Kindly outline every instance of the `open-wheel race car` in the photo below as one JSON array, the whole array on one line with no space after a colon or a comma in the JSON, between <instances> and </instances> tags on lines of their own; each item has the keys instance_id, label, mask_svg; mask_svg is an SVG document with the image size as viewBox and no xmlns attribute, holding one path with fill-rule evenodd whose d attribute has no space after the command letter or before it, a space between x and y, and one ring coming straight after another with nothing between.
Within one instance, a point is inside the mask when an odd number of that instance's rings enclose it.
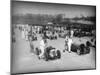
<instances>
[{"instance_id":1,"label":"open-wheel race car","mask_svg":"<svg viewBox=\"0 0 100 75\"><path fill-rule=\"evenodd\" d=\"M90 53L90 49L89 46L88 46L84 44L76 45L78 44L72 44L71 47L71 51L77 53L79 55L89 54Z\"/></svg>"},{"instance_id":2,"label":"open-wheel race car","mask_svg":"<svg viewBox=\"0 0 100 75\"><path fill-rule=\"evenodd\" d=\"M48 46L50 47L45 48L44 57L43 58L45 61L52 60L60 59L61 58L61 54L60 51L55 48L51 47L53 46ZM41 50L38 48L37 47L35 52L37 56L38 55L41 53Z\"/></svg>"}]
</instances>

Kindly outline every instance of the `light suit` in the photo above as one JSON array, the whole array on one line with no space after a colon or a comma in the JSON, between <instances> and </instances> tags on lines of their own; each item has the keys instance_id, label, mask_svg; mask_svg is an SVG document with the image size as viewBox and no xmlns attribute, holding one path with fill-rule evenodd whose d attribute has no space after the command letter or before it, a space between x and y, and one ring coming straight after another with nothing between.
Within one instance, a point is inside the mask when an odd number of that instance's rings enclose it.
<instances>
[{"instance_id":1,"label":"light suit","mask_svg":"<svg viewBox=\"0 0 100 75\"><path fill-rule=\"evenodd\" d=\"M44 52L45 46L44 40L41 40L40 43L40 48L41 52L39 56L41 58L44 54L45 50Z\"/></svg>"}]
</instances>

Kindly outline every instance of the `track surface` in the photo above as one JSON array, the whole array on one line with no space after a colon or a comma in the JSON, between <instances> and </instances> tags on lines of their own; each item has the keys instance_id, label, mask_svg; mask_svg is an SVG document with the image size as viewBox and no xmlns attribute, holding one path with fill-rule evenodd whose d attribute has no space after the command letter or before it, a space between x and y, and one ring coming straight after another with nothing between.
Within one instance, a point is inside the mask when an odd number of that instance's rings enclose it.
<instances>
[{"instance_id":1,"label":"track surface","mask_svg":"<svg viewBox=\"0 0 100 75\"><path fill-rule=\"evenodd\" d=\"M94 69L95 67L95 49L91 47L90 53L85 55L80 56L73 52L69 53L67 52L63 53L62 51L64 48L64 39L62 38L58 38L57 40L53 40L53 41L48 40L48 45L50 45L60 50L61 52L61 59L50 61L39 60L35 54L31 53L30 48L29 42L24 39L21 38L21 33L17 28L15 31L16 41L14 44L13 42L12 51L14 55L13 56L12 67L13 65L12 70L12 72L15 73L19 73L34 72L52 71L67 70L83 69ZM86 40L90 40L90 37L79 38L75 38L74 36L73 41L76 43L82 43L86 41ZM33 42L33 44L36 46L40 46L38 45L39 41L35 41L37 42ZM39 38L39 35L38 36Z\"/></svg>"}]
</instances>

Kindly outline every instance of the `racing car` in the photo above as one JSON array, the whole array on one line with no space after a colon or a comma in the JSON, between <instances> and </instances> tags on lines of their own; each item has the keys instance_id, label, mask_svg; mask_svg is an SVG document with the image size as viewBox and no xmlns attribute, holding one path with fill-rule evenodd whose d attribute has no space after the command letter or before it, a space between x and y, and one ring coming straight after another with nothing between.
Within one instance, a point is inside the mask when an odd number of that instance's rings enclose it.
<instances>
[{"instance_id":1,"label":"racing car","mask_svg":"<svg viewBox=\"0 0 100 75\"><path fill-rule=\"evenodd\" d=\"M43 58L45 61L52 60L60 59L61 58L61 54L60 51L55 48L51 46L50 46L46 48L45 49L44 58ZM36 55L39 55L41 52L42 51L38 48L37 47L35 53L36 51Z\"/></svg>"},{"instance_id":2,"label":"racing car","mask_svg":"<svg viewBox=\"0 0 100 75\"><path fill-rule=\"evenodd\" d=\"M90 53L90 49L89 46L85 46L84 44L76 45L78 44L72 44L71 47L71 51L77 53L78 55L82 55Z\"/></svg>"}]
</instances>

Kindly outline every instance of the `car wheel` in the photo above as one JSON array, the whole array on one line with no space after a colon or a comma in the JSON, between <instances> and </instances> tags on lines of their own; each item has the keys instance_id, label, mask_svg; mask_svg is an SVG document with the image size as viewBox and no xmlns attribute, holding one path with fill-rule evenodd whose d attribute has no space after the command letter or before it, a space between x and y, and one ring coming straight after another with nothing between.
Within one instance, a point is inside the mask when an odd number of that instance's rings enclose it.
<instances>
[{"instance_id":1,"label":"car wheel","mask_svg":"<svg viewBox=\"0 0 100 75\"><path fill-rule=\"evenodd\" d=\"M34 39L37 40L37 37Z\"/></svg>"},{"instance_id":2,"label":"car wheel","mask_svg":"<svg viewBox=\"0 0 100 75\"><path fill-rule=\"evenodd\" d=\"M41 53L41 49L40 51L37 47L35 50L35 54L38 55Z\"/></svg>"},{"instance_id":3,"label":"car wheel","mask_svg":"<svg viewBox=\"0 0 100 75\"><path fill-rule=\"evenodd\" d=\"M48 55L49 54L45 53L44 58L45 61L48 61Z\"/></svg>"},{"instance_id":4,"label":"car wheel","mask_svg":"<svg viewBox=\"0 0 100 75\"><path fill-rule=\"evenodd\" d=\"M46 61L48 61L48 58L46 57L43 59Z\"/></svg>"},{"instance_id":5,"label":"car wheel","mask_svg":"<svg viewBox=\"0 0 100 75\"><path fill-rule=\"evenodd\" d=\"M88 46L88 47L93 45L88 41L86 42L86 46Z\"/></svg>"},{"instance_id":6,"label":"car wheel","mask_svg":"<svg viewBox=\"0 0 100 75\"><path fill-rule=\"evenodd\" d=\"M81 53L80 49L77 49L77 54L80 55Z\"/></svg>"},{"instance_id":7,"label":"car wheel","mask_svg":"<svg viewBox=\"0 0 100 75\"><path fill-rule=\"evenodd\" d=\"M90 48L88 47L86 47L86 53L90 53Z\"/></svg>"},{"instance_id":8,"label":"car wheel","mask_svg":"<svg viewBox=\"0 0 100 75\"><path fill-rule=\"evenodd\" d=\"M57 50L57 56L60 60L61 57L61 54L59 50Z\"/></svg>"},{"instance_id":9,"label":"car wheel","mask_svg":"<svg viewBox=\"0 0 100 75\"><path fill-rule=\"evenodd\" d=\"M54 38L57 39L57 36Z\"/></svg>"}]
</instances>

